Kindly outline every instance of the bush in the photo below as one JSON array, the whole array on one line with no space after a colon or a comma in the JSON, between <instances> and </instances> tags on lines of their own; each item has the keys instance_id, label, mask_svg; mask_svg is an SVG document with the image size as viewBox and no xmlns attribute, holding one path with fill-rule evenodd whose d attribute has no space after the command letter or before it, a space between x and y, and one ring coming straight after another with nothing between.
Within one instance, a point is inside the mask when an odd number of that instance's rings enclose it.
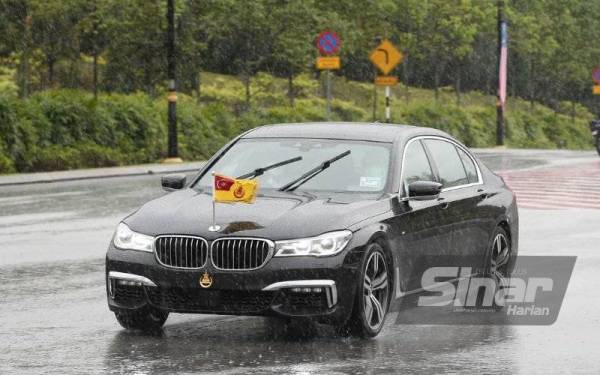
<instances>
[{"instance_id":1,"label":"bush","mask_svg":"<svg viewBox=\"0 0 600 375\"><path fill-rule=\"evenodd\" d=\"M12 173L16 171L15 170L12 160L10 159L4 154L4 150L0 149L0 174Z\"/></svg>"},{"instance_id":2,"label":"bush","mask_svg":"<svg viewBox=\"0 0 600 375\"><path fill-rule=\"evenodd\" d=\"M207 159L219 149L228 139L229 134L235 132L230 128L232 125L232 119L226 119L226 110L221 106L217 105L213 105L202 108L195 103L188 97L182 96L177 109L179 137L178 136L180 153L181 157L187 160L196 160Z\"/></svg>"},{"instance_id":3,"label":"bush","mask_svg":"<svg viewBox=\"0 0 600 375\"><path fill-rule=\"evenodd\" d=\"M35 145L37 142L37 133L35 128L27 116L28 111L23 102L12 96L4 96L0 95L0 155L4 155L3 159L9 159L11 163L3 161L4 168L10 171L18 170L19 171L26 170L27 164L34 152Z\"/></svg>"},{"instance_id":4,"label":"bush","mask_svg":"<svg viewBox=\"0 0 600 375\"><path fill-rule=\"evenodd\" d=\"M367 116L366 111L352 103L350 103L338 100L332 100L332 112L343 121L363 121Z\"/></svg>"},{"instance_id":5,"label":"bush","mask_svg":"<svg viewBox=\"0 0 600 375\"><path fill-rule=\"evenodd\" d=\"M47 171L71 169L76 168L78 164L76 157L76 151L74 148L67 146L52 145L44 148L39 149L39 150L31 161L31 169L35 171Z\"/></svg>"},{"instance_id":6,"label":"bush","mask_svg":"<svg viewBox=\"0 0 600 375\"><path fill-rule=\"evenodd\" d=\"M108 115L103 124L97 124L103 137L97 137L93 140L99 145L118 149L124 156L124 162L131 164L154 162L166 156L166 107L159 105L148 96L141 93L130 95L117 94L100 96L97 106L97 112L106 111Z\"/></svg>"},{"instance_id":7,"label":"bush","mask_svg":"<svg viewBox=\"0 0 600 375\"><path fill-rule=\"evenodd\" d=\"M37 171L47 171L84 168L117 166L122 164L123 157L117 150L87 142L74 146L63 146L53 145L38 150L31 162L31 169Z\"/></svg>"},{"instance_id":8,"label":"bush","mask_svg":"<svg viewBox=\"0 0 600 375\"><path fill-rule=\"evenodd\" d=\"M167 105L164 97L153 98L143 93L126 94L102 94L96 100L90 93L78 90L55 89L36 93L25 100L20 100L11 92L0 94L0 173L42 171L156 162L166 156L167 138ZM287 80L260 73L252 79L252 100L250 109L245 108L244 87L238 78L210 73L202 73L201 106L191 97L180 93L177 109L179 150L185 160L207 159L230 139L247 130L264 124L315 121L326 121L326 102L322 95L322 83L306 74L297 76L294 81L296 92L295 106L290 106L287 96ZM401 100L398 90L408 92L405 86L395 87L395 98L392 102L393 120L397 122L438 128L451 134L471 147L487 147L495 144L496 111L489 97L480 93L464 93L464 106L456 105L452 95L442 91L439 102L433 101L431 90L411 88L410 100ZM511 98L506 120L507 144L512 147L539 148L591 148L591 139L587 123L593 116L580 105L575 106L577 117L572 117L573 107L572 103L561 103L557 113L539 104L534 108L518 98ZM371 83L358 83L334 76L332 118L337 121L370 121L374 88ZM383 95L378 95L378 112L383 110Z\"/></svg>"},{"instance_id":9,"label":"bush","mask_svg":"<svg viewBox=\"0 0 600 375\"><path fill-rule=\"evenodd\" d=\"M473 113L462 107L454 105L444 105L419 103L413 106L409 106L405 113L406 122L411 124L436 128L448 133L460 140L469 147L479 147L488 146L490 142L489 136L490 132L485 123L479 120L487 114L485 110L473 110Z\"/></svg>"},{"instance_id":10,"label":"bush","mask_svg":"<svg viewBox=\"0 0 600 375\"><path fill-rule=\"evenodd\" d=\"M102 95L96 101L91 94L75 90L58 89L36 93L26 100L0 97L0 131L2 135L0 143L18 172L111 166L129 163L142 163L156 161L165 154L165 123L155 102L144 94L122 95Z\"/></svg>"}]
</instances>

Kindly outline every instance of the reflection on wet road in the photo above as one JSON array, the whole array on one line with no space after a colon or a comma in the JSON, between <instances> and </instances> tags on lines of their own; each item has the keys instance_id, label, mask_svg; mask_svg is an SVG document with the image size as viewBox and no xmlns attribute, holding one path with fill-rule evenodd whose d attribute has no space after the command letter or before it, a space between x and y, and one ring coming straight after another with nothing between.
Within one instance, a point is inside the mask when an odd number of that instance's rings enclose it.
<instances>
[{"instance_id":1,"label":"reflection on wet road","mask_svg":"<svg viewBox=\"0 0 600 375\"><path fill-rule=\"evenodd\" d=\"M600 373L597 350L600 346L600 255L596 252L600 238L600 211L583 209L543 210L521 210L521 255L577 255L578 259L558 321L553 326L495 326L395 325L395 316L390 317L383 333L374 340L361 340L337 336L330 327L322 326L284 327L276 319L172 314L161 334L147 335L123 331L106 307L103 257L106 246L118 221L145 201L161 194L156 176L137 177L0 188L0 373L116 373L150 374L195 372L247 373L422 373ZM532 166L526 159L509 164ZM489 155L490 163L505 163Z\"/></svg>"}]
</instances>

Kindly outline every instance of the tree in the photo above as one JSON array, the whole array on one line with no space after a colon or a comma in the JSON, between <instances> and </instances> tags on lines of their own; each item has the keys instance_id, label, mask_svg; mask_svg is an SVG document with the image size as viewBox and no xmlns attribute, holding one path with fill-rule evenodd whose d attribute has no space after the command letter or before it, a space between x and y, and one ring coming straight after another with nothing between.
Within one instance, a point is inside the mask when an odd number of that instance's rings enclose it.
<instances>
[{"instance_id":1,"label":"tree","mask_svg":"<svg viewBox=\"0 0 600 375\"><path fill-rule=\"evenodd\" d=\"M16 79L18 88L19 97L24 98L28 96L30 91L30 80L31 76L30 61L33 47L32 34L32 20L30 7L27 1L5 0L0 1L0 31L1 49L0 53L4 56L9 56L13 54L18 58ZM21 38L14 38L13 35L21 35Z\"/></svg>"},{"instance_id":2,"label":"tree","mask_svg":"<svg viewBox=\"0 0 600 375\"><path fill-rule=\"evenodd\" d=\"M267 10L272 31L273 40L272 53L270 60L267 64L271 65L271 70L288 78L288 90L287 94L290 106L294 106L295 91L293 81L295 76L305 70L314 62L314 40L313 36L316 24L314 9L314 1L272 0L267 3Z\"/></svg>"},{"instance_id":3,"label":"tree","mask_svg":"<svg viewBox=\"0 0 600 375\"><path fill-rule=\"evenodd\" d=\"M555 35L549 32L554 21L552 16L546 12L545 0L532 0L525 3L519 3L517 7L507 9L511 27L511 63L514 64L512 72L518 67L522 74L511 75L516 79L515 83L524 88L520 90L530 101L532 106L542 88L543 82L547 77L544 73L552 56L557 53L560 47Z\"/></svg>"},{"instance_id":4,"label":"tree","mask_svg":"<svg viewBox=\"0 0 600 375\"><path fill-rule=\"evenodd\" d=\"M208 39L209 47L213 52L213 61L225 72L239 75L245 88L245 109L250 108L251 95L250 86L252 77L263 65L272 52L273 44L270 25L264 0L247 2L232 0L223 0L210 2L211 13L208 26L210 30Z\"/></svg>"},{"instance_id":5,"label":"tree","mask_svg":"<svg viewBox=\"0 0 600 375\"><path fill-rule=\"evenodd\" d=\"M103 83L106 89L127 92L143 90L151 95L155 95L156 86L166 81L166 55L164 50L166 25L165 15L166 11L166 2L162 0L132 0L124 1L108 0L106 12L113 15L105 20L106 24L108 43L105 50L106 60L105 77Z\"/></svg>"},{"instance_id":6,"label":"tree","mask_svg":"<svg viewBox=\"0 0 600 375\"><path fill-rule=\"evenodd\" d=\"M182 5L182 9L178 19L177 32L178 64L177 68L178 72L177 75L181 78L179 84L179 90L183 92L195 92L198 100L200 96L200 73L206 62L208 30L208 25L207 16L210 11L210 5L207 1L193 0L185 0Z\"/></svg>"},{"instance_id":7,"label":"tree","mask_svg":"<svg viewBox=\"0 0 600 375\"><path fill-rule=\"evenodd\" d=\"M42 0L29 0L29 6L32 19L32 36L33 42L43 53L47 71L45 78L42 82L43 86L53 87L55 80L55 67L57 62L62 59L73 61L77 61L79 57L79 35L76 31L76 26L80 17L84 12L84 0L67 0L59 2L50 2ZM73 84L76 84L74 76Z\"/></svg>"},{"instance_id":8,"label":"tree","mask_svg":"<svg viewBox=\"0 0 600 375\"><path fill-rule=\"evenodd\" d=\"M417 13L423 18L416 24L418 28L412 32L417 32L418 47L421 53L417 55L420 63L430 67L429 71L433 77L433 85L437 98L444 74L450 79L451 74L445 74L449 67L454 69L453 79L458 96L460 91L461 70L467 58L472 52L472 45L478 30L476 24L479 14L477 8L473 6L469 0L448 1L444 0L431 0L420 4L424 8Z\"/></svg>"},{"instance_id":9,"label":"tree","mask_svg":"<svg viewBox=\"0 0 600 375\"><path fill-rule=\"evenodd\" d=\"M97 98L98 88L98 59L108 44L108 28L105 19L110 18L107 12L110 8L106 6L110 4L106 1L90 0L86 4L85 15L79 22L78 26L80 37L80 51L84 53L92 56L93 72L93 80L92 84L94 95Z\"/></svg>"}]
</instances>

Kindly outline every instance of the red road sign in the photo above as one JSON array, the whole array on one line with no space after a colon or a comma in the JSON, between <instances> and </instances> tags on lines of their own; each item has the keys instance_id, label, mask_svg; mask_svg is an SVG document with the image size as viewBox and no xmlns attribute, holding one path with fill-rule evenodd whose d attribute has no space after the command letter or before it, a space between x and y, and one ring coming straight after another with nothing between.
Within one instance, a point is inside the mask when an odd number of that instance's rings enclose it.
<instances>
[{"instance_id":1,"label":"red road sign","mask_svg":"<svg viewBox=\"0 0 600 375\"><path fill-rule=\"evenodd\" d=\"M334 31L326 30L319 34L316 40L316 45L322 55L334 55L339 51L341 43L340 37Z\"/></svg>"},{"instance_id":2,"label":"red road sign","mask_svg":"<svg viewBox=\"0 0 600 375\"><path fill-rule=\"evenodd\" d=\"M596 67L598 68L595 68L592 74L592 77L594 81L598 84L600 84L600 67Z\"/></svg>"}]
</instances>

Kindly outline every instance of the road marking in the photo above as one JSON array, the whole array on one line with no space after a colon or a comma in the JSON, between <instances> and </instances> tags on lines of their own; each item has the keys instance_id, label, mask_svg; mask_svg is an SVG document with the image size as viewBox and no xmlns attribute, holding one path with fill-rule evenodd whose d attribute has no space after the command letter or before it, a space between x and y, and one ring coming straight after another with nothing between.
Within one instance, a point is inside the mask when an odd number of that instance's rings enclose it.
<instances>
[{"instance_id":1,"label":"road marking","mask_svg":"<svg viewBox=\"0 0 600 375\"><path fill-rule=\"evenodd\" d=\"M521 170L498 172L503 178L508 186L513 190L517 197L518 206L524 208L555 210L574 208L581 208L600 209L600 161L566 166L541 168L533 170Z\"/></svg>"}]
</instances>

